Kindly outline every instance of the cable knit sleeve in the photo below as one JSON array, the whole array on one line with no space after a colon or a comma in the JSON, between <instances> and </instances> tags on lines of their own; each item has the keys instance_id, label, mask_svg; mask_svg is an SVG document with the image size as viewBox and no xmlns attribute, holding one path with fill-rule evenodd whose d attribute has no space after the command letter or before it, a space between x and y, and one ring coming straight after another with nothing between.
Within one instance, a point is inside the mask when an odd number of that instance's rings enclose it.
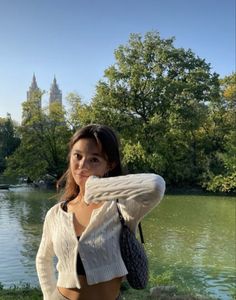
<instances>
[{"instance_id":1,"label":"cable knit sleeve","mask_svg":"<svg viewBox=\"0 0 236 300\"><path fill-rule=\"evenodd\" d=\"M50 300L50 295L52 294L56 287L56 279L54 274L53 261L54 253L52 241L52 236L50 228L50 225L49 214L47 214L44 222L42 238L36 258L36 267L39 280L42 291L43 292L44 300Z\"/></svg>"},{"instance_id":2,"label":"cable knit sleeve","mask_svg":"<svg viewBox=\"0 0 236 300\"><path fill-rule=\"evenodd\" d=\"M106 201L118 199L122 210L127 221L132 219L139 220L156 205L160 202L163 197L165 190L165 180L160 176L155 174L145 173L140 174L133 174L121 176L105 178L100 178L92 176L87 179L85 190L84 200L87 204L92 203L98 203L101 201Z\"/></svg>"}]
</instances>

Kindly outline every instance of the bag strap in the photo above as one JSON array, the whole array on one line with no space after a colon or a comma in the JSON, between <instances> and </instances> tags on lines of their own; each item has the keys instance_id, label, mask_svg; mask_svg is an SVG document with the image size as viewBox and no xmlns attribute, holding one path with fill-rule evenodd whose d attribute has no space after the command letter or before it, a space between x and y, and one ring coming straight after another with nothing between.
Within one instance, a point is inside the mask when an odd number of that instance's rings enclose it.
<instances>
[{"instance_id":1,"label":"bag strap","mask_svg":"<svg viewBox=\"0 0 236 300\"><path fill-rule=\"evenodd\" d=\"M119 202L117 198L116 203L117 201L117 208L119 216L120 221L123 227L124 224L125 226L125 219L124 219L122 214L118 205ZM142 244L144 244L145 243L143 234L142 229L141 222L139 222L138 226L139 230L140 238Z\"/></svg>"},{"instance_id":2,"label":"bag strap","mask_svg":"<svg viewBox=\"0 0 236 300\"><path fill-rule=\"evenodd\" d=\"M138 226L139 230L140 238L142 244L144 244L145 243L142 229L141 222L139 222Z\"/></svg>"}]
</instances>

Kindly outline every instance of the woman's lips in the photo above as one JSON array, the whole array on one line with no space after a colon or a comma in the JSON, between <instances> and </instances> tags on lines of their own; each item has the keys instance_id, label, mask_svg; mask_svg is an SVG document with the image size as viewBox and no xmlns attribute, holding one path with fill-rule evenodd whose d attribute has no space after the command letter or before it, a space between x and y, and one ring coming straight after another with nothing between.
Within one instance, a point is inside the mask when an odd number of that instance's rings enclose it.
<instances>
[{"instance_id":1,"label":"woman's lips","mask_svg":"<svg viewBox=\"0 0 236 300\"><path fill-rule=\"evenodd\" d=\"M77 176L88 178L89 176L89 175L81 173L75 173L76 177Z\"/></svg>"}]
</instances>

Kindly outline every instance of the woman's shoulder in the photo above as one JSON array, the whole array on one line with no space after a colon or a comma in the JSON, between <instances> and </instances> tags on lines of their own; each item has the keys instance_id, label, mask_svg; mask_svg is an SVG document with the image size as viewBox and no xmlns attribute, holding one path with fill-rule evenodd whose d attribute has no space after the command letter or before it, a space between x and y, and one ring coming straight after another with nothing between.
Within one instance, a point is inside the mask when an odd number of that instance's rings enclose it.
<instances>
[{"instance_id":1,"label":"woman's shoulder","mask_svg":"<svg viewBox=\"0 0 236 300\"><path fill-rule=\"evenodd\" d=\"M55 216L60 211L61 207L61 206L64 201L61 201L57 203L50 208L47 212L46 217L49 218Z\"/></svg>"}]
</instances>

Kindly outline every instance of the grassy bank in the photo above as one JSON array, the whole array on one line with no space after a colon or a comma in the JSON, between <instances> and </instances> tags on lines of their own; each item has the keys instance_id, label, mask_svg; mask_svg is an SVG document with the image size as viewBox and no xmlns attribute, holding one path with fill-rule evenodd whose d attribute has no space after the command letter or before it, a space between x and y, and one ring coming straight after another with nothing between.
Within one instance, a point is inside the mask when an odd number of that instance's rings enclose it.
<instances>
[{"instance_id":1,"label":"grassy bank","mask_svg":"<svg viewBox=\"0 0 236 300\"><path fill-rule=\"evenodd\" d=\"M0 300L41 300L43 299L41 291L39 288L34 288L27 284L20 286L14 286L7 289L0 285ZM137 291L132 289L127 286L129 285L123 284L121 292L121 300L143 300L147 299L151 300L151 298L149 295L149 288L141 291ZM203 297L186 294L178 292L174 294L168 293L170 294L163 294L155 299L162 300L214 300L211 298Z\"/></svg>"},{"instance_id":2,"label":"grassy bank","mask_svg":"<svg viewBox=\"0 0 236 300\"><path fill-rule=\"evenodd\" d=\"M26 284L23 285L18 287L19 286L13 286L7 289L3 288L4 287L0 285L0 300L41 300L43 299L41 290L38 288L31 287L30 285Z\"/></svg>"}]
</instances>

